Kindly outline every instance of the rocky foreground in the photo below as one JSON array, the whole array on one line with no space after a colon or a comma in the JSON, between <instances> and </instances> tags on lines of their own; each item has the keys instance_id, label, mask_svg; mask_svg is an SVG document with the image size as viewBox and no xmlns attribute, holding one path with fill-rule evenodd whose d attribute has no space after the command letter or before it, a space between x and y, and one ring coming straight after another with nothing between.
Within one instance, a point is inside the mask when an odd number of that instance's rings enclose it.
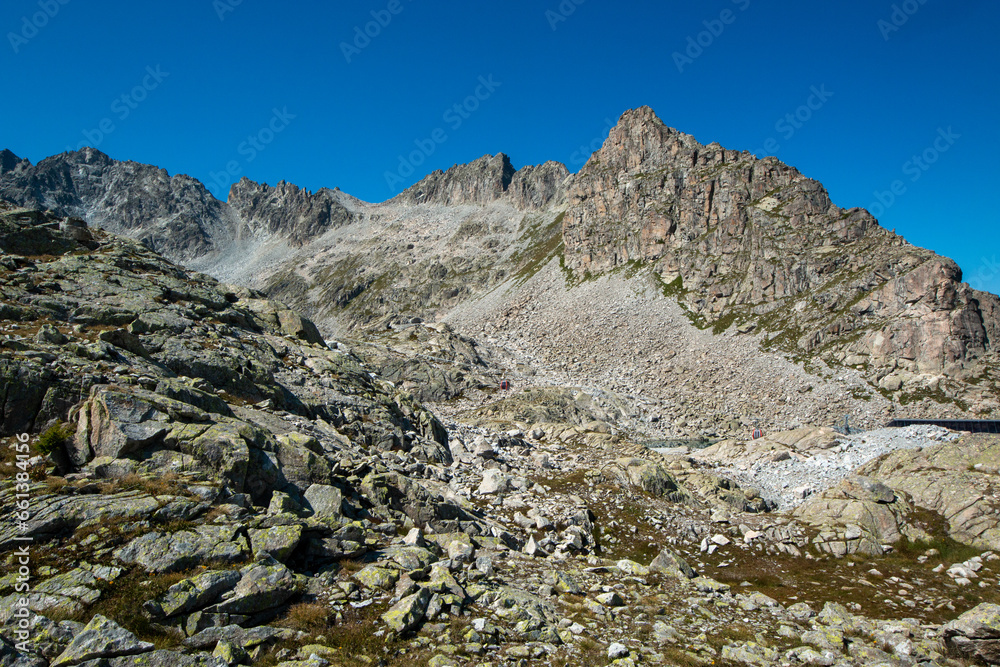
<instances>
[{"instance_id":1,"label":"rocky foreground","mask_svg":"<svg viewBox=\"0 0 1000 667\"><path fill-rule=\"evenodd\" d=\"M0 386L3 444L0 496L0 666L340 665L961 665L1000 662L1000 439L986 436L911 433L844 473L807 476L783 497L753 471L788 463L825 470L864 448L825 429L805 428L751 443L735 438L702 450L656 452L639 445L644 415L617 395L546 381L529 386L533 368L442 324L413 326L358 340L326 341L309 320L258 293L182 269L139 244L48 213L0 209ZM499 393L494 380L509 371L518 375L514 389Z\"/></svg>"}]
</instances>

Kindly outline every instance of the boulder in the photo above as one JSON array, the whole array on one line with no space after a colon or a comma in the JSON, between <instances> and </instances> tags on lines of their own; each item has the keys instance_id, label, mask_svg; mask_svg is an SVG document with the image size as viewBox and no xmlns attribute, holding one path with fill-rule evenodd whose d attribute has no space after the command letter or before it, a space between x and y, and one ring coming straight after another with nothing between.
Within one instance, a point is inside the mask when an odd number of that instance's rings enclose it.
<instances>
[{"instance_id":1,"label":"boulder","mask_svg":"<svg viewBox=\"0 0 1000 667\"><path fill-rule=\"evenodd\" d=\"M245 535L239 527L204 525L191 530L184 530L166 534L157 532L144 533L113 553L120 562L139 564L149 572L162 573L182 571L188 568L209 563L236 563L248 558L251 551Z\"/></svg>"},{"instance_id":2,"label":"boulder","mask_svg":"<svg viewBox=\"0 0 1000 667\"><path fill-rule=\"evenodd\" d=\"M144 610L152 619L162 619L186 613L203 608L213 603L223 594L233 589L239 582L242 576L240 572L235 570L225 570L221 571L210 571L184 580L170 587L162 596L143 605Z\"/></svg>"},{"instance_id":3,"label":"boulder","mask_svg":"<svg viewBox=\"0 0 1000 667\"><path fill-rule=\"evenodd\" d=\"M81 409L75 446L70 448L70 455L74 464L81 466L94 457L107 457L115 459L134 453L161 440L171 429L170 417L150 394L100 387L94 387L88 400Z\"/></svg>"},{"instance_id":4,"label":"boulder","mask_svg":"<svg viewBox=\"0 0 1000 667\"><path fill-rule=\"evenodd\" d=\"M416 627L424 617L429 603L433 594L427 588L421 588L415 593L402 599L383 614L381 618L391 630L399 634L405 633Z\"/></svg>"},{"instance_id":5,"label":"boulder","mask_svg":"<svg viewBox=\"0 0 1000 667\"><path fill-rule=\"evenodd\" d=\"M692 579L697 576L695 571L687 562L687 561L669 549L663 549L651 562L649 568L650 570L662 572L670 576L681 579Z\"/></svg>"},{"instance_id":6,"label":"boulder","mask_svg":"<svg viewBox=\"0 0 1000 667\"><path fill-rule=\"evenodd\" d=\"M325 341L314 323L291 310L279 310L277 314L281 332L285 335L291 336L311 344L315 344L325 346Z\"/></svg>"},{"instance_id":7,"label":"boulder","mask_svg":"<svg viewBox=\"0 0 1000 667\"><path fill-rule=\"evenodd\" d=\"M101 615L95 615L80 633L76 635L65 650L51 663L51 667L67 667L91 660L133 655L150 652L155 648L153 644L139 640L134 634L126 630L113 621Z\"/></svg>"},{"instance_id":8,"label":"boulder","mask_svg":"<svg viewBox=\"0 0 1000 667\"><path fill-rule=\"evenodd\" d=\"M339 488L333 486L321 484L313 484L307 488L304 497L308 507L312 510L315 517L322 520L339 520L343 517L342 508L342 493Z\"/></svg>"},{"instance_id":9,"label":"boulder","mask_svg":"<svg viewBox=\"0 0 1000 667\"><path fill-rule=\"evenodd\" d=\"M674 502L683 502L689 499L688 495L681 490L676 480L663 466L641 458L621 458L616 461L616 466L605 470L605 476L611 475L617 483L634 487L654 496L668 499Z\"/></svg>"},{"instance_id":10,"label":"boulder","mask_svg":"<svg viewBox=\"0 0 1000 667\"><path fill-rule=\"evenodd\" d=\"M272 557L276 560L282 562L287 560L298 545L302 537L303 530L301 525L297 524L282 525L264 529L249 529L248 534L254 557L265 555Z\"/></svg>"},{"instance_id":11,"label":"boulder","mask_svg":"<svg viewBox=\"0 0 1000 667\"><path fill-rule=\"evenodd\" d=\"M989 664L1000 664L1000 604L982 603L941 628L941 632L947 647L953 654L961 658L979 660Z\"/></svg>"},{"instance_id":12,"label":"boulder","mask_svg":"<svg viewBox=\"0 0 1000 667\"><path fill-rule=\"evenodd\" d=\"M836 486L811 497L793 510L793 516L821 529L814 542L820 550L838 556L856 553L871 555L883 555L885 545L899 541L905 532L910 533L906 518L911 509L909 504L888 487L867 477L853 476L845 479Z\"/></svg>"},{"instance_id":13,"label":"boulder","mask_svg":"<svg viewBox=\"0 0 1000 667\"><path fill-rule=\"evenodd\" d=\"M270 558L244 567L240 572L241 576L238 584L224 600L207 610L216 613L241 614L254 614L280 606L300 590L300 586L294 575L286 566Z\"/></svg>"},{"instance_id":14,"label":"boulder","mask_svg":"<svg viewBox=\"0 0 1000 667\"><path fill-rule=\"evenodd\" d=\"M510 485L510 477L501 471L496 469L492 469L484 472L482 481L478 489L478 493L482 495L489 495L507 492Z\"/></svg>"}]
</instances>

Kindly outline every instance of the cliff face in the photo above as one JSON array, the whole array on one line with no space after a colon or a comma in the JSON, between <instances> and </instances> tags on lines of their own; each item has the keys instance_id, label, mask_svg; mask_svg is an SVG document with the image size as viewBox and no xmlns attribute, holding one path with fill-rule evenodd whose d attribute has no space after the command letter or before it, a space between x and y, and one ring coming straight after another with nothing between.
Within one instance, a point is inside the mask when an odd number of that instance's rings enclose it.
<instances>
[{"instance_id":1,"label":"cliff face","mask_svg":"<svg viewBox=\"0 0 1000 667\"><path fill-rule=\"evenodd\" d=\"M169 176L165 170L133 162L119 162L92 148L46 158L33 167L27 160L19 161L12 153L4 157L0 169L0 198L28 207L47 208L60 215L80 217L113 233L126 234L141 241L149 247L177 261L191 260L207 255L232 242L237 233L238 224L228 207L214 198L200 182L186 175Z\"/></svg>"},{"instance_id":2,"label":"cliff face","mask_svg":"<svg viewBox=\"0 0 1000 667\"><path fill-rule=\"evenodd\" d=\"M648 107L626 112L605 143L577 175L569 191L563 227L566 266L579 275L602 273L633 262L649 263L664 283L671 286L694 317L722 329L735 322L771 329L792 352L826 353L832 357L865 356L875 366L902 366L919 373L952 372L981 358L996 342L996 297L970 290L955 262L909 244L881 227L866 210L837 208L821 185L771 157L760 161L750 154L698 143L694 138L665 126Z\"/></svg>"},{"instance_id":3,"label":"cliff face","mask_svg":"<svg viewBox=\"0 0 1000 667\"><path fill-rule=\"evenodd\" d=\"M536 166L528 166L516 171L507 155L500 153L494 156L488 155L465 165L456 165L446 171L435 171L391 201L405 204L484 205L499 201L508 201L521 209L542 209L561 199L565 180L570 175L565 165L552 161Z\"/></svg>"},{"instance_id":4,"label":"cliff face","mask_svg":"<svg viewBox=\"0 0 1000 667\"><path fill-rule=\"evenodd\" d=\"M282 234L297 246L331 228L349 224L353 217L350 211L342 202L346 195L325 188L313 193L283 181L273 187L244 178L232 186L229 197L229 205L246 226L250 234L259 233Z\"/></svg>"}]
</instances>

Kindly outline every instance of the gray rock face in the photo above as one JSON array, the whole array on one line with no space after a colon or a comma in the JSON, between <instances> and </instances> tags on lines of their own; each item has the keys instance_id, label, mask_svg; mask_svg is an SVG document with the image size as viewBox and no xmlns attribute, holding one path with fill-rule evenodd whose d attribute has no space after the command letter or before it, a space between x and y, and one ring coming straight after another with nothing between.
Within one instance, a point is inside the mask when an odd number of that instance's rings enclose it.
<instances>
[{"instance_id":1,"label":"gray rock face","mask_svg":"<svg viewBox=\"0 0 1000 667\"><path fill-rule=\"evenodd\" d=\"M272 187L243 178L231 187L228 203L247 227L250 234L279 234L286 237L294 244L298 245L331 229L350 223L353 216L343 202L353 199L338 190L323 189L313 193L283 181Z\"/></svg>"},{"instance_id":2,"label":"gray rock face","mask_svg":"<svg viewBox=\"0 0 1000 667\"><path fill-rule=\"evenodd\" d=\"M69 667L89 660L133 655L150 652L155 648L153 644L138 640L135 635L103 616L97 614L72 641L65 651L51 663L51 667Z\"/></svg>"},{"instance_id":3,"label":"gray rock face","mask_svg":"<svg viewBox=\"0 0 1000 667\"><path fill-rule=\"evenodd\" d=\"M234 563L246 559L251 553L246 537L240 534L239 529L229 526L207 526L166 534L151 532L136 538L114 553L120 562L137 564L154 573L176 572L205 563Z\"/></svg>"},{"instance_id":4,"label":"gray rock face","mask_svg":"<svg viewBox=\"0 0 1000 667\"><path fill-rule=\"evenodd\" d=\"M467 164L456 165L446 171L436 171L392 200L412 204L441 204L451 206L474 204L487 204L501 200L508 200L520 209L529 210L540 210L561 200L569 172L563 164L551 161L539 166L528 166L516 171L507 155L500 153L493 156L488 155Z\"/></svg>"},{"instance_id":5,"label":"gray rock face","mask_svg":"<svg viewBox=\"0 0 1000 667\"><path fill-rule=\"evenodd\" d=\"M170 587L165 594L156 600L147 602L143 607L151 617L158 619L175 616L205 607L213 602L222 594L233 589L241 580L242 574L234 569L223 571L210 571L180 582Z\"/></svg>"},{"instance_id":6,"label":"gray rock face","mask_svg":"<svg viewBox=\"0 0 1000 667\"><path fill-rule=\"evenodd\" d=\"M1000 518L995 492L997 462L1000 458L1000 443L993 437L977 434L963 437L959 440L920 450L892 452L888 457L872 462L859 471L912 496L915 504L937 512L947 519L949 534L959 541L991 549L1000 549Z\"/></svg>"},{"instance_id":7,"label":"gray rock face","mask_svg":"<svg viewBox=\"0 0 1000 667\"><path fill-rule=\"evenodd\" d=\"M957 619L943 626L941 630L945 641L950 650L960 657L968 659L977 659L989 664L1000 664L1000 605L984 603L963 614Z\"/></svg>"},{"instance_id":8,"label":"gray rock face","mask_svg":"<svg viewBox=\"0 0 1000 667\"><path fill-rule=\"evenodd\" d=\"M253 614L265 611L281 605L300 589L294 575L286 566L271 559L252 564L242 569L239 583L223 601L211 608L212 612L235 614Z\"/></svg>"},{"instance_id":9,"label":"gray rock face","mask_svg":"<svg viewBox=\"0 0 1000 667\"><path fill-rule=\"evenodd\" d=\"M954 262L910 245L878 225L868 211L835 207L822 185L772 158L758 159L748 153L701 145L692 137L668 127L647 107L626 112L603 146L573 179L563 226L566 266L578 274L598 274L632 262L650 263L665 285L671 284L685 307L710 323L720 319L770 322L780 315L767 305L791 297L781 314L801 330L789 344L789 350L807 353L826 346L868 355L876 366L890 366L905 358L923 373L955 372L956 366L976 363L993 347L986 332L995 330L996 297L985 296L986 306L961 279L961 272Z\"/></svg>"},{"instance_id":10,"label":"gray rock face","mask_svg":"<svg viewBox=\"0 0 1000 667\"><path fill-rule=\"evenodd\" d=\"M155 498L150 495L135 491L121 493L65 496L51 495L40 497L35 501L34 512L21 531L18 527L8 523L0 525L0 551L6 551L16 546L18 535L27 535L39 543L76 529L80 524L114 520L142 520L156 515L167 520L178 519L183 520L193 518L205 510L205 506L186 498ZM0 492L0 511L14 512L16 495L11 487Z\"/></svg>"},{"instance_id":11,"label":"gray rock face","mask_svg":"<svg viewBox=\"0 0 1000 667\"><path fill-rule=\"evenodd\" d=\"M649 569L663 572L674 577L692 579L696 576L696 572L687 562L687 561L669 549L664 549L653 560L650 564Z\"/></svg>"},{"instance_id":12,"label":"gray rock face","mask_svg":"<svg viewBox=\"0 0 1000 667\"><path fill-rule=\"evenodd\" d=\"M32 167L23 160L10 169L15 159L12 154L4 158L6 167L0 171L0 198L25 206L50 209L64 216L76 216L111 232L129 234L156 250L176 259L191 259L213 252L238 236L238 222L226 205L214 198L200 182L186 175L169 176L165 170L132 162L119 162L92 148L84 149L51 157Z\"/></svg>"}]
</instances>

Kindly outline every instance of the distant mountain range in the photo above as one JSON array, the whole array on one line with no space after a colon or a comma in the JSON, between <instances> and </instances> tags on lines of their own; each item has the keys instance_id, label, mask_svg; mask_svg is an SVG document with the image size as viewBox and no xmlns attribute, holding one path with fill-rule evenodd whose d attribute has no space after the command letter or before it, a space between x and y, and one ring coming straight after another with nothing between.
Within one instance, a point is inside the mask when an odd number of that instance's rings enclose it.
<instances>
[{"instance_id":1,"label":"distant mountain range","mask_svg":"<svg viewBox=\"0 0 1000 667\"><path fill-rule=\"evenodd\" d=\"M664 124L648 106L626 112L601 147L576 175L557 162L515 169L506 155L499 154L433 173L388 202L368 204L336 189L311 192L281 181L275 187L243 179L232 186L227 203L215 199L200 181L148 165L117 161L91 148L47 158L34 165L8 151L0 152L0 197L23 207L45 208L136 239L177 262L227 280L250 284L307 312L330 332L363 329L411 319L452 319L473 303L499 317L499 294L519 294L530 304L534 278L542 272L561 272L567 289L608 276L632 280L680 304L696 328L754 336L762 352L779 353L806 367L851 368L896 405L913 403L987 415L1000 413L997 349L1000 345L1000 298L967 285L956 262L912 245L882 227L866 210L837 208L822 185L779 161L700 142Z\"/></svg>"}]
</instances>

